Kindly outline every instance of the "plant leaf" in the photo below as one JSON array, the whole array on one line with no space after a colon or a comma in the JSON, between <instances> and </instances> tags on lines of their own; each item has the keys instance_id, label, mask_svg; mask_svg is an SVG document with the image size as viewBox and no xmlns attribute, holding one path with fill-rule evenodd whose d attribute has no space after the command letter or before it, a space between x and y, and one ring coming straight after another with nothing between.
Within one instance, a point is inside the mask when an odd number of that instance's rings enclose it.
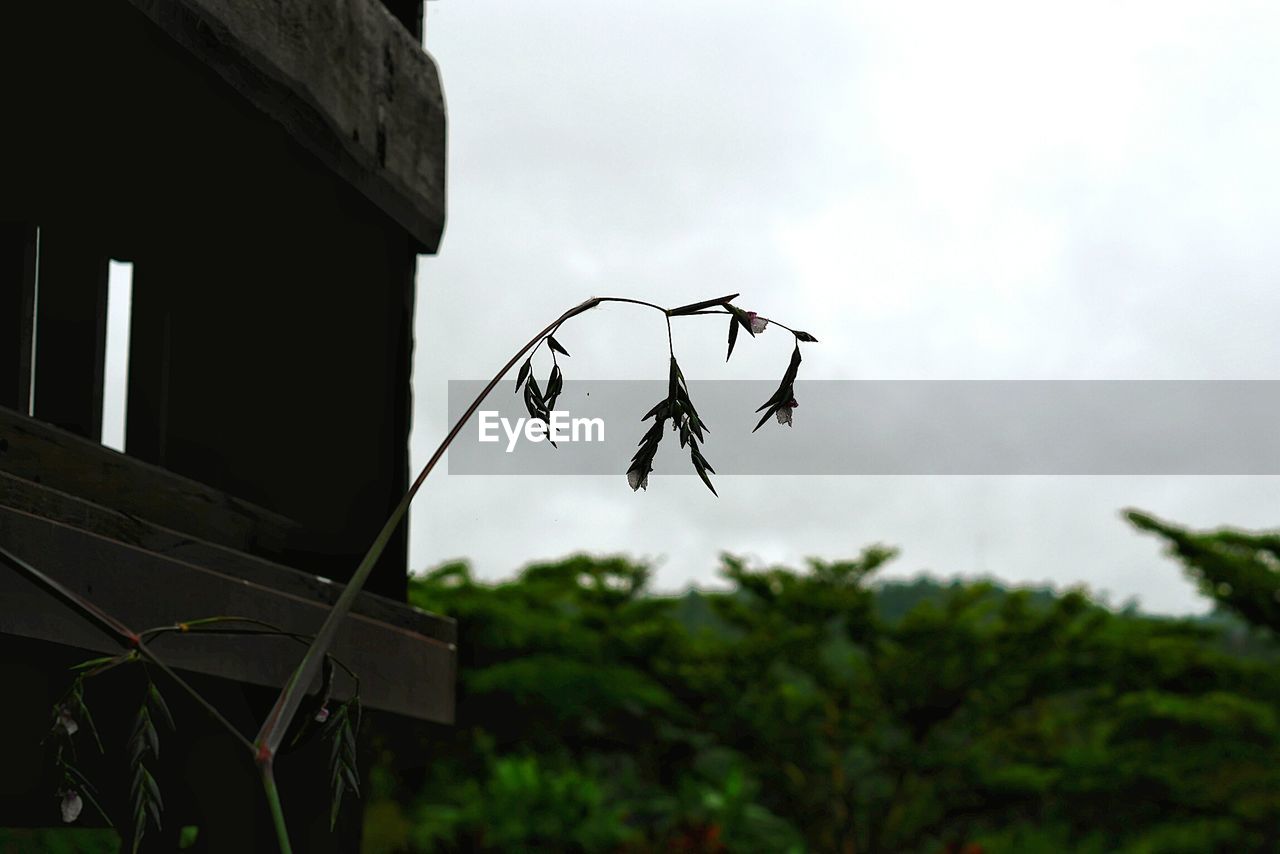
<instances>
[{"instance_id":1,"label":"plant leaf","mask_svg":"<svg viewBox=\"0 0 1280 854\"><path fill-rule=\"evenodd\" d=\"M153 682L148 684L148 697L151 704L156 710L160 712L162 718L171 730L176 730L176 726L171 713L158 689Z\"/></svg>"},{"instance_id":2,"label":"plant leaf","mask_svg":"<svg viewBox=\"0 0 1280 854\"><path fill-rule=\"evenodd\" d=\"M82 797L90 803L103 819L109 827L115 827L109 816L96 799L93 793L94 788L83 774L73 767L65 764L64 770L75 776L80 784L78 790Z\"/></svg>"},{"instance_id":3,"label":"plant leaf","mask_svg":"<svg viewBox=\"0 0 1280 854\"><path fill-rule=\"evenodd\" d=\"M705 309L721 306L732 308L729 303L740 295L739 292L722 297L702 301L681 306L671 309L666 312L668 316L678 316L694 314Z\"/></svg>"},{"instance_id":4,"label":"plant leaf","mask_svg":"<svg viewBox=\"0 0 1280 854\"><path fill-rule=\"evenodd\" d=\"M726 362L728 362L732 354L737 338L739 328L739 324L735 316L731 316L729 324L728 339L728 349L726 357Z\"/></svg>"},{"instance_id":5,"label":"plant leaf","mask_svg":"<svg viewBox=\"0 0 1280 854\"><path fill-rule=\"evenodd\" d=\"M781 408L781 403L775 403L767 410L754 428L752 432L756 432L768 419L774 415L777 410Z\"/></svg>"},{"instance_id":6,"label":"plant leaf","mask_svg":"<svg viewBox=\"0 0 1280 854\"><path fill-rule=\"evenodd\" d=\"M716 491L707 474L708 467L698 460L697 456L692 457L694 468L703 482L712 493L718 497L718 493Z\"/></svg>"}]
</instances>

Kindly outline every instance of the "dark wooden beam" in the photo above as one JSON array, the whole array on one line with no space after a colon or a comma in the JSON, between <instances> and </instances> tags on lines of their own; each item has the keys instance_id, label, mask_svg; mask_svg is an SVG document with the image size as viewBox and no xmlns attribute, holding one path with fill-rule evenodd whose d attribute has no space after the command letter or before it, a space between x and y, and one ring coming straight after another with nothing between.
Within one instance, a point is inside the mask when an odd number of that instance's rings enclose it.
<instances>
[{"instance_id":1,"label":"dark wooden beam","mask_svg":"<svg viewBox=\"0 0 1280 854\"><path fill-rule=\"evenodd\" d=\"M0 471L108 507L135 518L151 522L226 547L253 554L272 556L287 555L300 539L301 526L286 517L126 455L8 409L0 408Z\"/></svg>"},{"instance_id":2,"label":"dark wooden beam","mask_svg":"<svg viewBox=\"0 0 1280 854\"><path fill-rule=\"evenodd\" d=\"M320 9L312 0L126 0L178 45L270 118L342 180L412 235L423 252L437 252L445 217L445 109L438 71L421 44L421 24L411 33L416 17L411 0L388 0L394 11L380 0L334 0Z\"/></svg>"},{"instance_id":3,"label":"dark wooden beam","mask_svg":"<svg viewBox=\"0 0 1280 854\"><path fill-rule=\"evenodd\" d=\"M292 596L329 606L336 602L343 586L328 578L301 571L182 533L18 477L0 472L0 506L28 513L187 564L196 565L277 590ZM354 612L415 633L448 643L456 642L456 627L452 621L425 612L413 606L365 591L357 599Z\"/></svg>"},{"instance_id":4,"label":"dark wooden beam","mask_svg":"<svg viewBox=\"0 0 1280 854\"><path fill-rule=\"evenodd\" d=\"M34 225L22 222L2 222L0 226L0 405L25 413L29 411L30 393L37 233Z\"/></svg>"},{"instance_id":5,"label":"dark wooden beam","mask_svg":"<svg viewBox=\"0 0 1280 854\"><path fill-rule=\"evenodd\" d=\"M303 584L284 591L211 566L161 554L14 508L0 507L0 544L137 630L215 615L232 615L264 620L291 632L314 633L327 614L327 604L308 594ZM361 613L353 613L341 629L333 652L361 677L361 700L371 707L422 720L452 722L456 649L449 639L452 624L402 607L406 618L433 624L435 637ZM283 685L302 654L302 646L281 638L215 637L191 634L156 639L152 648L174 667L251 684L276 687ZM6 564L0 563L0 632L77 647L87 651L112 652L120 648L101 631ZM350 686L339 686L338 696L349 694Z\"/></svg>"},{"instance_id":6,"label":"dark wooden beam","mask_svg":"<svg viewBox=\"0 0 1280 854\"><path fill-rule=\"evenodd\" d=\"M109 259L89 230L54 224L40 227L37 288L34 416L92 441L101 440Z\"/></svg>"}]
</instances>

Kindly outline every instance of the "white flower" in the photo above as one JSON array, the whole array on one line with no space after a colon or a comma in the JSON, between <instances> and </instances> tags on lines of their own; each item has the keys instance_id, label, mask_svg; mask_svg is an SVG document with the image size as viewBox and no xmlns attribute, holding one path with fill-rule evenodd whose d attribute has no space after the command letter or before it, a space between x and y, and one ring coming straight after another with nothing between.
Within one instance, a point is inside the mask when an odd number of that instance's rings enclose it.
<instances>
[{"instance_id":1,"label":"white flower","mask_svg":"<svg viewBox=\"0 0 1280 854\"><path fill-rule=\"evenodd\" d=\"M776 411L777 420L779 424L785 424L788 426L792 426L793 409L798 406L797 401L793 398Z\"/></svg>"},{"instance_id":2,"label":"white flower","mask_svg":"<svg viewBox=\"0 0 1280 854\"><path fill-rule=\"evenodd\" d=\"M61 816L64 823L73 823L77 819L81 812L83 807L83 802L79 794L74 790L67 790L62 793L62 797L60 805Z\"/></svg>"},{"instance_id":3,"label":"white flower","mask_svg":"<svg viewBox=\"0 0 1280 854\"><path fill-rule=\"evenodd\" d=\"M74 735L78 731L79 727L78 723L73 716L69 707L64 706L60 707L56 725L64 730L68 736Z\"/></svg>"},{"instance_id":4,"label":"white flower","mask_svg":"<svg viewBox=\"0 0 1280 854\"><path fill-rule=\"evenodd\" d=\"M763 318L758 316L756 312L747 312L747 316L752 333L759 334L763 332L767 326L769 321Z\"/></svg>"},{"instance_id":5,"label":"white flower","mask_svg":"<svg viewBox=\"0 0 1280 854\"><path fill-rule=\"evenodd\" d=\"M640 469L632 469L627 474L629 486L634 490L645 489L647 492L647 483L648 477L647 473L642 473Z\"/></svg>"}]
</instances>

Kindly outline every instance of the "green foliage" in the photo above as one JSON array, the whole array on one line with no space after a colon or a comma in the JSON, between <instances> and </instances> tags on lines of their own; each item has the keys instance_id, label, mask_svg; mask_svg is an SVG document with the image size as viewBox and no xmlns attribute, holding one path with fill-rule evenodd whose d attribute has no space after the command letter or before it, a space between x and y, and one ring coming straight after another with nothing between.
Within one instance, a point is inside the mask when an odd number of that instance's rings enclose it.
<instances>
[{"instance_id":1,"label":"green foliage","mask_svg":"<svg viewBox=\"0 0 1280 854\"><path fill-rule=\"evenodd\" d=\"M597 779L569 767L552 767L534 755L491 758L482 779L468 779L452 793L450 801L424 804L419 809L412 839L418 850L429 851L463 848L469 850L504 851L521 850L594 851L614 850L635 836L624 824L622 807L609 805L604 787Z\"/></svg>"},{"instance_id":2,"label":"green foliage","mask_svg":"<svg viewBox=\"0 0 1280 854\"><path fill-rule=\"evenodd\" d=\"M331 791L330 830L336 825L344 796L348 790L356 797L360 795L357 744L357 739L362 713L361 701L358 696L338 705L332 713L327 712L327 706L322 706L322 715L325 719L322 736L331 742L330 757L330 787Z\"/></svg>"},{"instance_id":3,"label":"green foliage","mask_svg":"<svg viewBox=\"0 0 1280 854\"><path fill-rule=\"evenodd\" d=\"M88 854L117 854L121 849L120 835L112 829L16 829L0 828L0 854Z\"/></svg>"},{"instance_id":4,"label":"green foliage","mask_svg":"<svg viewBox=\"0 0 1280 854\"><path fill-rule=\"evenodd\" d=\"M1084 592L1013 591L988 583L874 583L875 573L894 553L873 547L852 561L810 563L804 571L755 567L726 555L722 571L729 589L664 598L647 593L649 570L623 559L582 557L531 566L512 582L479 584L464 564L450 564L413 581L413 603L460 620L458 726L428 746L430 767L424 784L383 786L369 809L403 832L380 838L376 851L609 851L1108 852L1275 851L1280 835L1280 680L1270 655L1243 655L1223 641L1227 628L1218 622L1153 618L1099 607Z\"/></svg>"},{"instance_id":5,"label":"green foliage","mask_svg":"<svg viewBox=\"0 0 1280 854\"><path fill-rule=\"evenodd\" d=\"M1198 585L1202 593L1224 608L1237 614L1250 624L1275 632L1280 631L1280 533L1272 532L1255 533L1226 528L1206 533L1195 533L1161 521L1149 515L1130 510L1126 512L1127 519L1137 528L1157 534L1166 540L1172 553L1184 563L1187 573Z\"/></svg>"},{"instance_id":6,"label":"green foliage","mask_svg":"<svg viewBox=\"0 0 1280 854\"><path fill-rule=\"evenodd\" d=\"M152 825L159 830L162 825L163 803L160 788L146 761L158 761L160 749L159 733L155 722L159 720L172 730L175 725L167 706L158 689L148 676L145 695L137 713L129 744L131 822L132 830L130 849L135 854L139 849L148 826Z\"/></svg>"}]
</instances>

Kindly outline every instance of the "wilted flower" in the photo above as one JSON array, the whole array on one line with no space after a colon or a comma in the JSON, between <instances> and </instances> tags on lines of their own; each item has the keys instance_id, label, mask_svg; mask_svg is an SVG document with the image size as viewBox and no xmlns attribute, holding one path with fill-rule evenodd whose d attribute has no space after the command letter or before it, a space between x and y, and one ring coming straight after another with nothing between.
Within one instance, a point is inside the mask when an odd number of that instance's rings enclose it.
<instances>
[{"instance_id":1,"label":"wilted flower","mask_svg":"<svg viewBox=\"0 0 1280 854\"><path fill-rule=\"evenodd\" d=\"M59 708L56 726L64 730L68 736L74 735L78 731L79 727L78 723L75 719L70 708L64 705Z\"/></svg>"},{"instance_id":2,"label":"wilted flower","mask_svg":"<svg viewBox=\"0 0 1280 854\"><path fill-rule=\"evenodd\" d=\"M318 710L314 716L314 720L319 723L323 723L327 721L330 715L330 711L327 705L322 705Z\"/></svg>"},{"instance_id":3,"label":"wilted flower","mask_svg":"<svg viewBox=\"0 0 1280 854\"><path fill-rule=\"evenodd\" d=\"M753 334L759 334L763 332L768 324L767 320L758 316L756 312L750 311L746 314Z\"/></svg>"},{"instance_id":4,"label":"wilted flower","mask_svg":"<svg viewBox=\"0 0 1280 854\"><path fill-rule=\"evenodd\" d=\"M776 411L776 415L778 423L792 426L792 421L793 409L797 407L799 403L793 398L790 399L781 407Z\"/></svg>"},{"instance_id":5,"label":"wilted flower","mask_svg":"<svg viewBox=\"0 0 1280 854\"><path fill-rule=\"evenodd\" d=\"M632 469L627 474L628 482L633 491L644 489L647 491L647 483L648 477L647 473L642 473L640 469Z\"/></svg>"},{"instance_id":6,"label":"wilted flower","mask_svg":"<svg viewBox=\"0 0 1280 854\"><path fill-rule=\"evenodd\" d=\"M82 810L83 806L83 802L78 792L72 789L61 792L60 810L62 819L65 823L70 823L75 822Z\"/></svg>"}]
</instances>

